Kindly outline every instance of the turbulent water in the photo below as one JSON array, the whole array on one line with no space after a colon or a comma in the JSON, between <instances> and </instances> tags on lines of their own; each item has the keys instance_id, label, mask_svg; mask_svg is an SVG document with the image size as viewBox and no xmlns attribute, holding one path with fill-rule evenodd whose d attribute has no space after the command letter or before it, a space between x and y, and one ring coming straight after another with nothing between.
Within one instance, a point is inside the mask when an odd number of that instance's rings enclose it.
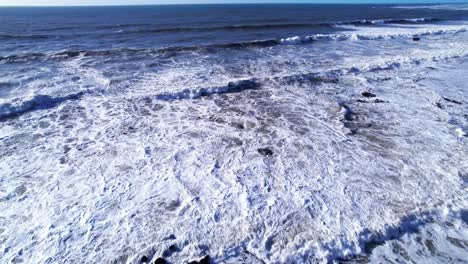
<instances>
[{"instance_id":1,"label":"turbulent water","mask_svg":"<svg viewBox=\"0 0 468 264\"><path fill-rule=\"evenodd\" d=\"M0 263L141 263L163 258L171 263L185 263L209 256L211 263L467 263L468 252L468 5L409 6L363 5L208 5L182 6L54 8L0 8Z\"/></svg>"}]
</instances>

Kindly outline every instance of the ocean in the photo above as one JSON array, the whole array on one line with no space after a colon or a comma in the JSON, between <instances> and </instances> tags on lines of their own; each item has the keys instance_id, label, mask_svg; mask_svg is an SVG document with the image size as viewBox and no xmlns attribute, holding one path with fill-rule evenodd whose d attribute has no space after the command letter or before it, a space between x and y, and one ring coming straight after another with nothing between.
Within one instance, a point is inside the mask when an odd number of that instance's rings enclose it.
<instances>
[{"instance_id":1,"label":"ocean","mask_svg":"<svg viewBox=\"0 0 468 264\"><path fill-rule=\"evenodd\" d=\"M0 263L199 263L468 263L468 5L324 5L302 4L250 4L242 5L193 5L86 7L0 7Z\"/></svg>"}]
</instances>

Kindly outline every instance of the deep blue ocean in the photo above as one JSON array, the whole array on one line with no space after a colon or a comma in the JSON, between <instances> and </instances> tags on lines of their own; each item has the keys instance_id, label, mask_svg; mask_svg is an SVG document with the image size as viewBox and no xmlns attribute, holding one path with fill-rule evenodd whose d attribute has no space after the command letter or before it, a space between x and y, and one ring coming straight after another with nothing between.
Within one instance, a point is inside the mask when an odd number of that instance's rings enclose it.
<instances>
[{"instance_id":1,"label":"deep blue ocean","mask_svg":"<svg viewBox=\"0 0 468 264\"><path fill-rule=\"evenodd\" d=\"M243 5L189 5L97 7L0 7L0 263L190 263L332 263L468 263L468 238L468 4L400 5L247 4Z\"/></svg>"},{"instance_id":2,"label":"deep blue ocean","mask_svg":"<svg viewBox=\"0 0 468 264\"><path fill-rule=\"evenodd\" d=\"M414 9L398 9L388 5L326 5L296 4L250 4L246 5L190 5L102 7L0 8L0 39L2 43L0 50L0 56L19 55L26 53L47 53L65 51L69 52L92 51L114 51L118 49L155 49L171 47L184 47L195 48L200 46L215 45L246 44L257 41L277 40L293 36L306 36L320 33L324 34L336 32L335 25L343 23L358 24L362 20L370 21L383 19L400 20L395 22L405 23L404 19L421 18L432 18L436 20L454 20L463 19L468 16L468 10Z\"/></svg>"}]
</instances>

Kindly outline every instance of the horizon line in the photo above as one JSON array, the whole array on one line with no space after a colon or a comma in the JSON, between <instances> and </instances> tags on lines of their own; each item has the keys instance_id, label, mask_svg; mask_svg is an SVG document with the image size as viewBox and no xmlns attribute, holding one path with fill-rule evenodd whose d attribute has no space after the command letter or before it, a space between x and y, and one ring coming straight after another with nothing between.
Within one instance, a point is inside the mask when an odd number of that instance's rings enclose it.
<instances>
[{"instance_id":1,"label":"horizon line","mask_svg":"<svg viewBox=\"0 0 468 264\"><path fill-rule=\"evenodd\" d=\"M344 2L340 1L323 3L306 3L296 2L292 3L282 2L251 2L237 3L233 2L221 3L162 3L132 4L102 4L80 5L15 5L0 5L0 8L13 7L25 7L23 8L32 7L116 7L120 6L124 7L139 6L171 6L175 5L179 6L210 5L432 5L455 4L468 4L464 1L460 1L457 0L449 2L430 2L424 3L420 2L406 3L395 3L373 2Z\"/></svg>"}]
</instances>

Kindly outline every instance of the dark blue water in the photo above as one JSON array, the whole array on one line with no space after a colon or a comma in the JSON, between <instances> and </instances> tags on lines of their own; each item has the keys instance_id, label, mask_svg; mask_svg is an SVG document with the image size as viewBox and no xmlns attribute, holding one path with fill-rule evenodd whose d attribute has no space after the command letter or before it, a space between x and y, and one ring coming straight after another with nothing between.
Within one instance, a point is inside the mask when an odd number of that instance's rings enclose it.
<instances>
[{"instance_id":1,"label":"dark blue water","mask_svg":"<svg viewBox=\"0 0 468 264\"><path fill-rule=\"evenodd\" d=\"M7 56L28 53L68 51L80 51L111 50L124 48L129 49L153 49L167 47L197 47L202 45L244 43L255 41L276 40L287 37L334 32L336 23L355 23L361 20L392 19L397 20L416 18L432 18L438 20L457 20L468 16L467 10L398 9L385 5L343 5L279 4L273 5L257 4L255 5L201 5L167 6L87 7L0 8L0 56ZM270 45L271 41L263 44Z\"/></svg>"}]
</instances>

